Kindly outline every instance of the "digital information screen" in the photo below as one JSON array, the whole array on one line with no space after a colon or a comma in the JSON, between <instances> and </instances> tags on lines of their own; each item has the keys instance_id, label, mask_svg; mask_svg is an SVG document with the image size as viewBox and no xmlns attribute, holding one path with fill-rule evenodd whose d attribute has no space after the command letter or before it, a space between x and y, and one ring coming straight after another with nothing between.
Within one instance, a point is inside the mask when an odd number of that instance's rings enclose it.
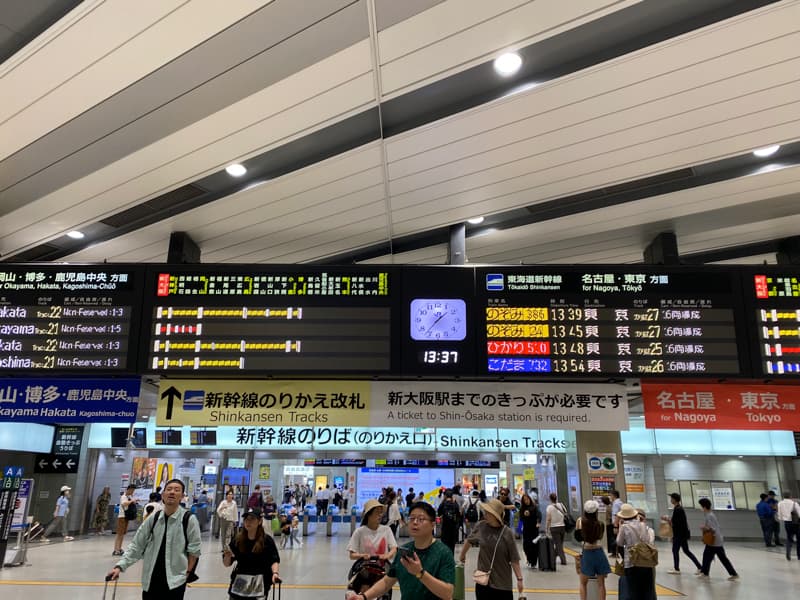
<instances>
[{"instance_id":1,"label":"digital information screen","mask_svg":"<svg viewBox=\"0 0 800 600\"><path fill-rule=\"evenodd\" d=\"M522 374L526 375L593 376L733 375L742 372L734 314L742 307L735 272L647 266L613 267L527 267L478 270L478 292L482 299L480 359L482 374Z\"/></svg>"},{"instance_id":2,"label":"digital information screen","mask_svg":"<svg viewBox=\"0 0 800 600\"><path fill-rule=\"evenodd\" d=\"M330 373L334 372L389 373L392 369L391 343L393 274L388 269L306 268L299 266L269 268L193 265L147 271L150 324L146 368L148 372L265 373Z\"/></svg>"},{"instance_id":3,"label":"digital information screen","mask_svg":"<svg viewBox=\"0 0 800 600\"><path fill-rule=\"evenodd\" d=\"M1 265L0 270L0 368L7 374L18 372L56 372L73 373L89 371L93 373L132 371L136 369L135 335L139 326L139 303L143 272L139 269L127 266L15 265Z\"/></svg>"},{"instance_id":4,"label":"digital information screen","mask_svg":"<svg viewBox=\"0 0 800 600\"><path fill-rule=\"evenodd\" d=\"M190 432L190 446L215 446L217 443L217 432L214 430L198 430L192 429Z\"/></svg>"},{"instance_id":5,"label":"digital information screen","mask_svg":"<svg viewBox=\"0 0 800 600\"><path fill-rule=\"evenodd\" d=\"M155 432L155 445L182 445L182 434L181 430L170 429L162 430L157 429Z\"/></svg>"},{"instance_id":6,"label":"digital information screen","mask_svg":"<svg viewBox=\"0 0 800 600\"><path fill-rule=\"evenodd\" d=\"M744 276L746 297L754 304L747 311L755 315L755 327L758 339L758 350L757 356L759 363L756 368L756 373L765 376L800 376L800 271L792 273L785 269L770 269L769 272L760 271L750 272Z\"/></svg>"},{"instance_id":7,"label":"digital information screen","mask_svg":"<svg viewBox=\"0 0 800 600\"><path fill-rule=\"evenodd\" d=\"M475 374L475 323L473 319L475 281L473 268L454 267L407 267L402 270L402 337L402 374L407 375L429 375L447 376Z\"/></svg>"}]
</instances>

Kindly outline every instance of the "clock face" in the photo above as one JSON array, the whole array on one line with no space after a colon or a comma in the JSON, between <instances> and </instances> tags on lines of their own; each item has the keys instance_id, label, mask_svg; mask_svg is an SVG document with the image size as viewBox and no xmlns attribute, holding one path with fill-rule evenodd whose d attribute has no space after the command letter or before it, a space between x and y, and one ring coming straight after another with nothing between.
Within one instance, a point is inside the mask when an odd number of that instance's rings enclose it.
<instances>
[{"instance_id":1,"label":"clock face","mask_svg":"<svg viewBox=\"0 0 800 600\"><path fill-rule=\"evenodd\" d=\"M410 334L412 339L422 341L456 341L465 340L467 333L467 326L466 303L461 299L413 299L410 306Z\"/></svg>"}]
</instances>

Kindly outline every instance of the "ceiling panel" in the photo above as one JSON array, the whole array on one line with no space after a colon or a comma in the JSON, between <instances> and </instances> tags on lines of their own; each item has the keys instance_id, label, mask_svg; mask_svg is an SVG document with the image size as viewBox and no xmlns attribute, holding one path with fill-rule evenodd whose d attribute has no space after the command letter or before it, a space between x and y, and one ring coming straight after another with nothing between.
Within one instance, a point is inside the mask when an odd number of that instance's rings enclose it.
<instances>
[{"instance_id":1,"label":"ceiling panel","mask_svg":"<svg viewBox=\"0 0 800 600\"><path fill-rule=\"evenodd\" d=\"M211 2L195 3L184 0L166 0L154 3L144 2L131 3L124 0L108 0L94 3L69 15L61 31L39 47L0 69L0 95L4 100L0 107L0 160L168 62L268 2L253 0L232 4Z\"/></svg>"},{"instance_id":2,"label":"ceiling panel","mask_svg":"<svg viewBox=\"0 0 800 600\"><path fill-rule=\"evenodd\" d=\"M121 210L154 196L221 169L230 162L241 160L345 117L374 103L374 89L369 71L369 45L364 41L227 108L206 119L161 140L10 214L4 219L13 233L0 239L0 252L4 255L48 237L55 237L67 231Z\"/></svg>"},{"instance_id":3,"label":"ceiling panel","mask_svg":"<svg viewBox=\"0 0 800 600\"><path fill-rule=\"evenodd\" d=\"M556 34L635 3L639 0L586 0L582 2L565 2L557 0L539 0L535 1L503 0L488 3L481 0L450 0L379 34L382 89L386 97L409 91L434 77L484 61L488 56L506 49L515 49Z\"/></svg>"}]
</instances>

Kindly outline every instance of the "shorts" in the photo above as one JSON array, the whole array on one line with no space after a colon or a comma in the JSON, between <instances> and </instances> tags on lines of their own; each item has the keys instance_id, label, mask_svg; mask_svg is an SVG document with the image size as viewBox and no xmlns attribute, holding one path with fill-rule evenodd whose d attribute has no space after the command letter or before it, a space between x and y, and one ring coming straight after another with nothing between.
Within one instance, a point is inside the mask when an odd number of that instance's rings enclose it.
<instances>
[{"instance_id":1,"label":"shorts","mask_svg":"<svg viewBox=\"0 0 800 600\"><path fill-rule=\"evenodd\" d=\"M581 561L581 573L588 577L603 576L608 575L611 571L608 559L603 548L594 548L592 549L585 549L582 554Z\"/></svg>"}]
</instances>

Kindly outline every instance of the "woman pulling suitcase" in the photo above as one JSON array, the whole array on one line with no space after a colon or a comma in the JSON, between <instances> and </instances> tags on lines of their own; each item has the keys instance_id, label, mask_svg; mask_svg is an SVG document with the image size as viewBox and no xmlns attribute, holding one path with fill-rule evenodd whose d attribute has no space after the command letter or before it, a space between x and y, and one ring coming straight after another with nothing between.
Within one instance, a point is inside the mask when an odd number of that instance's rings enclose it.
<instances>
[{"instance_id":1,"label":"woman pulling suitcase","mask_svg":"<svg viewBox=\"0 0 800 600\"><path fill-rule=\"evenodd\" d=\"M231 583L229 587L229 599L234 600L253 600L266 598L272 585L280 586L281 580L279 576L280 559L277 547L272 537L265 532L262 525L262 512L257 508L251 508L243 515L243 528L226 549L223 555L223 565L228 566L237 563L231 574Z\"/></svg>"}]
</instances>

